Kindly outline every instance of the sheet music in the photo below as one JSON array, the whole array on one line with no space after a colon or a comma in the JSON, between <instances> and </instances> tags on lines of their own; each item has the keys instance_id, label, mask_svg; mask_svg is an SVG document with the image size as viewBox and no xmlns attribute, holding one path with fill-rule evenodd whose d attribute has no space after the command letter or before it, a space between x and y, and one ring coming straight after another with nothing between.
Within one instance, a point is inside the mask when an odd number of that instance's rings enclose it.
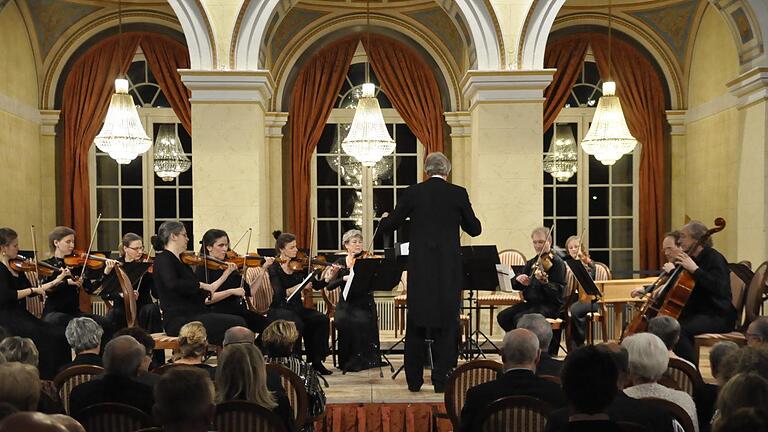
<instances>
[{"instance_id":1,"label":"sheet music","mask_svg":"<svg viewBox=\"0 0 768 432\"><path fill-rule=\"evenodd\" d=\"M348 278L345 284L342 294L345 301L347 300L347 298L354 276L354 268L351 268L349 273Z\"/></svg>"},{"instance_id":2,"label":"sheet music","mask_svg":"<svg viewBox=\"0 0 768 432\"><path fill-rule=\"evenodd\" d=\"M314 277L314 273L310 271L307 277L302 281L300 285L300 289L295 290L287 299L288 300L285 301L290 302L293 297L305 287L310 278Z\"/></svg>"},{"instance_id":3,"label":"sheet music","mask_svg":"<svg viewBox=\"0 0 768 432\"><path fill-rule=\"evenodd\" d=\"M409 242L405 242L400 244L400 255L403 255L408 256L409 254Z\"/></svg>"},{"instance_id":4,"label":"sheet music","mask_svg":"<svg viewBox=\"0 0 768 432\"><path fill-rule=\"evenodd\" d=\"M499 287L500 291L505 292L513 292L511 281L512 278L514 278L514 272L508 264L496 264L497 275L499 282Z\"/></svg>"}]
</instances>

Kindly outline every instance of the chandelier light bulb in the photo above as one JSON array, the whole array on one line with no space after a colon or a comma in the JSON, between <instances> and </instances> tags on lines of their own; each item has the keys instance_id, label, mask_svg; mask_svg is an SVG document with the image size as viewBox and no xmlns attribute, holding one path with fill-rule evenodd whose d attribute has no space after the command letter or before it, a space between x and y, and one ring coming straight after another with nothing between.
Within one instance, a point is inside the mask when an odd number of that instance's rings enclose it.
<instances>
[{"instance_id":1,"label":"chandelier light bulb","mask_svg":"<svg viewBox=\"0 0 768 432\"><path fill-rule=\"evenodd\" d=\"M165 124L160 126L155 142L154 155L154 171L162 180L168 182L172 181L191 167L191 163L185 154L180 144L175 125Z\"/></svg>"},{"instance_id":2,"label":"chandelier light bulb","mask_svg":"<svg viewBox=\"0 0 768 432\"><path fill-rule=\"evenodd\" d=\"M603 94L598 103L591 125L587 134L581 142L582 149L588 154L592 155L604 165L612 165L625 154L631 153L638 142L631 134L626 123L618 96L615 96L616 82L606 80L603 84Z\"/></svg>"},{"instance_id":3,"label":"chandelier light bulb","mask_svg":"<svg viewBox=\"0 0 768 432\"><path fill-rule=\"evenodd\" d=\"M128 164L139 155L147 151L151 147L152 142L145 132L140 120L132 98L128 93L129 84L126 79L118 78L115 82L115 92L111 98L109 107L101 131L93 141L98 149L104 152L121 164Z\"/></svg>"},{"instance_id":4,"label":"chandelier light bulb","mask_svg":"<svg viewBox=\"0 0 768 432\"><path fill-rule=\"evenodd\" d=\"M375 86L371 83L363 83L362 88L362 94L358 101L350 131L342 143L342 150L357 160L364 166L371 167L384 157L392 153L395 149L395 143L386 127L378 101L375 97Z\"/></svg>"}]
</instances>

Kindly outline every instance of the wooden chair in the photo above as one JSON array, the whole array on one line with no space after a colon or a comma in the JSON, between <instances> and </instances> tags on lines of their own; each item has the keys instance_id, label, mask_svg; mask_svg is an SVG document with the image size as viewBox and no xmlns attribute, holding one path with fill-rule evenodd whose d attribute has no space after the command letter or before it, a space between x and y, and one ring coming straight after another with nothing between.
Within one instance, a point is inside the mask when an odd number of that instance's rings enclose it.
<instances>
[{"instance_id":1,"label":"wooden chair","mask_svg":"<svg viewBox=\"0 0 768 432\"><path fill-rule=\"evenodd\" d=\"M526 396L508 396L495 401L483 409L473 425L472 430L483 432L541 432L545 430L549 415L552 409L548 403L538 399Z\"/></svg>"},{"instance_id":2,"label":"wooden chair","mask_svg":"<svg viewBox=\"0 0 768 432\"><path fill-rule=\"evenodd\" d=\"M642 400L649 402L670 413L674 420L678 422L685 432L695 432L695 429L693 421L689 414L680 406L668 400L657 398L642 398Z\"/></svg>"},{"instance_id":3,"label":"wooden chair","mask_svg":"<svg viewBox=\"0 0 768 432\"><path fill-rule=\"evenodd\" d=\"M741 285L739 281L743 281L739 275L740 274L744 275L743 270L737 270L736 279L731 277L732 301L737 311L737 316L741 319L735 331L721 334L711 333L696 335L694 339L696 365L698 365L700 355L701 347L706 346L712 346L716 343L722 341L732 341L741 345L746 345L746 338L744 333L753 320L757 319L760 315L760 310L764 301L764 297L768 291L766 284L768 280L768 262L763 262L755 271L753 276L746 287L746 292L745 296L737 295ZM745 301L741 304L737 304L736 301L741 301L742 297ZM735 289L736 295L733 294Z\"/></svg>"},{"instance_id":4,"label":"wooden chair","mask_svg":"<svg viewBox=\"0 0 768 432\"><path fill-rule=\"evenodd\" d=\"M304 383L302 378L288 368L282 365L273 363L266 364L267 372L272 371L280 375L281 381L293 411L296 428L302 428L311 420L309 417L309 397Z\"/></svg>"},{"instance_id":5,"label":"wooden chair","mask_svg":"<svg viewBox=\"0 0 768 432\"><path fill-rule=\"evenodd\" d=\"M586 325L585 329L586 333L586 340L590 344L594 344L594 334L593 323L601 323L602 339L604 343L608 343L607 313L607 309L604 302L601 299L598 303L599 312L591 312L586 315ZM595 262L596 270L594 280L599 281L612 280L612 274L609 267L605 264L600 262Z\"/></svg>"},{"instance_id":6,"label":"wooden chair","mask_svg":"<svg viewBox=\"0 0 768 432\"><path fill-rule=\"evenodd\" d=\"M102 367L90 365L79 365L70 367L58 373L54 379L54 383L57 389L64 408L67 414L69 414L69 399L72 389L78 385L92 380L95 376L103 374L104 370Z\"/></svg>"},{"instance_id":7,"label":"wooden chair","mask_svg":"<svg viewBox=\"0 0 768 432\"><path fill-rule=\"evenodd\" d=\"M480 315L479 311L482 309L488 309L489 313L489 336L492 336L494 328L493 317L494 310L499 306L511 306L519 303L522 301L517 294L511 293L494 292L489 294L478 295L477 300L476 329L480 329ZM518 266L526 264L526 258L520 251L513 249L509 249L499 252L499 260L501 264L506 264L510 266Z\"/></svg>"},{"instance_id":8,"label":"wooden chair","mask_svg":"<svg viewBox=\"0 0 768 432\"><path fill-rule=\"evenodd\" d=\"M277 414L253 402L245 401L227 401L217 405L216 412L213 423L214 429L219 432L285 432L285 428L283 423Z\"/></svg>"},{"instance_id":9,"label":"wooden chair","mask_svg":"<svg viewBox=\"0 0 768 432\"><path fill-rule=\"evenodd\" d=\"M395 338L397 338L400 333L404 334L406 325L405 322L406 318L405 317L407 306L407 269L402 273L400 286L402 287L402 292L393 298L395 313Z\"/></svg>"},{"instance_id":10,"label":"wooden chair","mask_svg":"<svg viewBox=\"0 0 768 432\"><path fill-rule=\"evenodd\" d=\"M337 367L337 330L335 324L335 311L341 295L341 287L338 287L332 290L322 290L322 296L326 306L326 314L329 319L329 325L330 327L329 332L331 340L331 354L334 367Z\"/></svg>"},{"instance_id":11,"label":"wooden chair","mask_svg":"<svg viewBox=\"0 0 768 432\"><path fill-rule=\"evenodd\" d=\"M165 350L167 349L174 350L179 348L179 341L178 337L174 336L169 336L163 332L158 333L153 333L150 335L153 339L155 343L155 350Z\"/></svg>"},{"instance_id":12,"label":"wooden chair","mask_svg":"<svg viewBox=\"0 0 768 432\"><path fill-rule=\"evenodd\" d=\"M539 377L546 380L554 383L558 385L561 385L561 379L559 376L549 375L539 375Z\"/></svg>"},{"instance_id":13,"label":"wooden chair","mask_svg":"<svg viewBox=\"0 0 768 432\"><path fill-rule=\"evenodd\" d=\"M39 319L43 318L42 317L42 312L44 307L44 303L41 296L27 296L26 299L26 307L27 311Z\"/></svg>"},{"instance_id":14,"label":"wooden chair","mask_svg":"<svg viewBox=\"0 0 768 432\"><path fill-rule=\"evenodd\" d=\"M266 315L272 302L273 292L269 277L269 273L260 267L254 267L248 269L246 272L246 281L250 284L258 278L260 278L261 282L256 290L251 289L251 296L247 302L249 309L259 314Z\"/></svg>"},{"instance_id":15,"label":"wooden chair","mask_svg":"<svg viewBox=\"0 0 768 432\"><path fill-rule=\"evenodd\" d=\"M137 408L129 405L118 403L99 403L85 408L78 414L77 419L88 432L131 432L151 426L153 422L150 416Z\"/></svg>"},{"instance_id":16,"label":"wooden chair","mask_svg":"<svg viewBox=\"0 0 768 432\"><path fill-rule=\"evenodd\" d=\"M665 375L672 379L676 383L675 388L685 392L693 397L694 391L699 389L705 384L699 371L694 367L685 361L677 358L670 358L667 371Z\"/></svg>"},{"instance_id":17,"label":"wooden chair","mask_svg":"<svg viewBox=\"0 0 768 432\"><path fill-rule=\"evenodd\" d=\"M444 396L445 414L433 410L433 425L437 425L437 419L449 419L453 426L453 430L458 431L460 427L460 414L466 398L466 394L468 389L477 385L494 380L503 372L503 364L490 360L474 360L463 364L454 370L447 379Z\"/></svg>"}]
</instances>

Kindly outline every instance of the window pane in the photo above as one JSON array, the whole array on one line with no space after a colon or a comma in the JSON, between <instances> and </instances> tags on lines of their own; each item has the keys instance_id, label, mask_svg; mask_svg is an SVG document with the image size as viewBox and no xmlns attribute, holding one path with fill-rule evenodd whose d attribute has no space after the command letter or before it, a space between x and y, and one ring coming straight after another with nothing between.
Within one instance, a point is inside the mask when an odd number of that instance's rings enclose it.
<instances>
[{"instance_id":1,"label":"window pane","mask_svg":"<svg viewBox=\"0 0 768 432\"><path fill-rule=\"evenodd\" d=\"M386 95L383 91L379 91L376 95L378 101L381 109L392 108L393 108L392 104ZM381 89L380 88L377 84L377 89Z\"/></svg>"},{"instance_id":2,"label":"window pane","mask_svg":"<svg viewBox=\"0 0 768 432\"><path fill-rule=\"evenodd\" d=\"M610 266L614 278L628 278L632 276L633 265L632 264L632 251L611 251L611 262Z\"/></svg>"},{"instance_id":3,"label":"window pane","mask_svg":"<svg viewBox=\"0 0 768 432\"><path fill-rule=\"evenodd\" d=\"M632 216L633 198L632 187L613 187L611 199L612 201L612 216Z\"/></svg>"},{"instance_id":4,"label":"window pane","mask_svg":"<svg viewBox=\"0 0 768 432\"><path fill-rule=\"evenodd\" d=\"M340 240L337 221L318 221L317 225L318 233L318 248L322 250L336 250L339 248Z\"/></svg>"},{"instance_id":5,"label":"window pane","mask_svg":"<svg viewBox=\"0 0 768 432\"><path fill-rule=\"evenodd\" d=\"M122 235L125 235L127 233L134 233L144 238L143 227L143 221L127 221L122 223ZM144 243L144 244L148 252L149 242L149 235ZM113 250L117 250L117 245L113 246Z\"/></svg>"},{"instance_id":6,"label":"window pane","mask_svg":"<svg viewBox=\"0 0 768 432\"><path fill-rule=\"evenodd\" d=\"M374 202L374 212L376 217L380 217L384 212L391 212L394 208L394 198L393 189L389 188L378 188L373 190Z\"/></svg>"},{"instance_id":7,"label":"window pane","mask_svg":"<svg viewBox=\"0 0 768 432\"><path fill-rule=\"evenodd\" d=\"M612 248L633 248L633 226L632 219L612 219Z\"/></svg>"},{"instance_id":8,"label":"window pane","mask_svg":"<svg viewBox=\"0 0 768 432\"><path fill-rule=\"evenodd\" d=\"M118 166L119 164L107 155L97 155L96 160L97 185L118 185Z\"/></svg>"},{"instance_id":9,"label":"window pane","mask_svg":"<svg viewBox=\"0 0 768 432\"><path fill-rule=\"evenodd\" d=\"M589 212L590 216L608 216L609 205L608 188L606 187L589 187Z\"/></svg>"},{"instance_id":10,"label":"window pane","mask_svg":"<svg viewBox=\"0 0 768 432\"><path fill-rule=\"evenodd\" d=\"M101 221L97 228L98 249L103 250L115 250L120 242L119 224L115 221Z\"/></svg>"},{"instance_id":11,"label":"window pane","mask_svg":"<svg viewBox=\"0 0 768 432\"><path fill-rule=\"evenodd\" d=\"M373 183L375 185L393 185L394 183L395 156L386 156L381 159L373 168L371 172Z\"/></svg>"},{"instance_id":12,"label":"window pane","mask_svg":"<svg viewBox=\"0 0 768 432\"><path fill-rule=\"evenodd\" d=\"M595 159L594 156L590 156L586 154L583 155L589 158L589 184L608 184L608 177L609 167L604 165L600 162Z\"/></svg>"},{"instance_id":13,"label":"window pane","mask_svg":"<svg viewBox=\"0 0 768 432\"><path fill-rule=\"evenodd\" d=\"M120 207L117 188L97 188L96 192L97 200L97 212L101 214L103 218L120 218L119 207Z\"/></svg>"},{"instance_id":14,"label":"window pane","mask_svg":"<svg viewBox=\"0 0 768 432\"><path fill-rule=\"evenodd\" d=\"M180 188L178 192L179 196L179 218L192 218L192 189L184 188Z\"/></svg>"},{"instance_id":15,"label":"window pane","mask_svg":"<svg viewBox=\"0 0 768 432\"><path fill-rule=\"evenodd\" d=\"M188 239L187 250L196 250L196 247L197 243L195 242L194 233L194 225L192 221L182 221L185 226L188 235Z\"/></svg>"},{"instance_id":16,"label":"window pane","mask_svg":"<svg viewBox=\"0 0 768 432\"><path fill-rule=\"evenodd\" d=\"M159 89L156 95L154 101L152 104L153 107L164 108L170 107L170 104L167 99L163 92Z\"/></svg>"},{"instance_id":17,"label":"window pane","mask_svg":"<svg viewBox=\"0 0 768 432\"><path fill-rule=\"evenodd\" d=\"M122 185L141 186L143 183L143 175L142 171L143 163L143 156L141 154L127 165L121 165L121 179Z\"/></svg>"},{"instance_id":18,"label":"window pane","mask_svg":"<svg viewBox=\"0 0 768 432\"><path fill-rule=\"evenodd\" d=\"M150 104L154 98L155 95L159 89L157 86L151 85L141 85L136 87L136 90L144 104Z\"/></svg>"},{"instance_id":19,"label":"window pane","mask_svg":"<svg viewBox=\"0 0 768 432\"><path fill-rule=\"evenodd\" d=\"M323 130L323 132L317 144L317 154L325 154L330 153L334 142L336 138L336 130L337 126L334 124L326 124Z\"/></svg>"},{"instance_id":20,"label":"window pane","mask_svg":"<svg viewBox=\"0 0 768 432\"><path fill-rule=\"evenodd\" d=\"M341 156L341 164L339 171L342 185L353 186L359 186L362 178L362 165L349 156Z\"/></svg>"},{"instance_id":21,"label":"window pane","mask_svg":"<svg viewBox=\"0 0 768 432\"><path fill-rule=\"evenodd\" d=\"M362 85L365 81L365 71L366 63L355 63L350 65L348 75L349 79L354 86Z\"/></svg>"},{"instance_id":22,"label":"window pane","mask_svg":"<svg viewBox=\"0 0 768 432\"><path fill-rule=\"evenodd\" d=\"M179 185L188 186L192 186L193 179L192 174L192 168L190 165L190 168L184 172L183 172L178 176L178 180L177 184ZM192 158L191 156L187 156L190 160L190 162L192 162Z\"/></svg>"},{"instance_id":23,"label":"window pane","mask_svg":"<svg viewBox=\"0 0 768 432\"><path fill-rule=\"evenodd\" d=\"M338 165L341 158L338 156L317 156L317 185L337 185L339 176L336 171L340 169Z\"/></svg>"},{"instance_id":24,"label":"window pane","mask_svg":"<svg viewBox=\"0 0 768 432\"><path fill-rule=\"evenodd\" d=\"M338 217L338 204L337 189L317 189L317 211L318 217L324 218L331 217Z\"/></svg>"},{"instance_id":25,"label":"window pane","mask_svg":"<svg viewBox=\"0 0 768 432\"><path fill-rule=\"evenodd\" d=\"M632 161L632 155L628 154L620 158L611 168L611 172L612 182L615 184L633 184Z\"/></svg>"},{"instance_id":26,"label":"window pane","mask_svg":"<svg viewBox=\"0 0 768 432\"><path fill-rule=\"evenodd\" d=\"M607 265L611 267L610 263L609 254L610 253L606 250L597 251L589 249L590 257L593 261L600 262ZM617 279L615 272L612 272L613 277Z\"/></svg>"},{"instance_id":27,"label":"window pane","mask_svg":"<svg viewBox=\"0 0 768 432\"><path fill-rule=\"evenodd\" d=\"M589 219L589 246L592 248L608 248L609 235L608 228L609 223L607 219Z\"/></svg>"},{"instance_id":28,"label":"window pane","mask_svg":"<svg viewBox=\"0 0 768 432\"><path fill-rule=\"evenodd\" d=\"M416 138L415 136L407 125L403 124L397 124L396 127L396 152L401 153L417 153L417 148Z\"/></svg>"},{"instance_id":29,"label":"window pane","mask_svg":"<svg viewBox=\"0 0 768 432\"><path fill-rule=\"evenodd\" d=\"M129 79L131 83L136 84L142 83L146 81L145 70L147 64L143 61L137 61L132 63L129 67L127 74Z\"/></svg>"},{"instance_id":30,"label":"window pane","mask_svg":"<svg viewBox=\"0 0 768 432\"><path fill-rule=\"evenodd\" d=\"M353 229L359 229L363 228L358 225L357 225L356 221L350 220L341 220L341 234L342 235L346 232ZM344 249L341 247L341 237L340 235L339 240L339 244L337 245L340 249ZM368 240L363 243L368 244Z\"/></svg>"},{"instance_id":31,"label":"window pane","mask_svg":"<svg viewBox=\"0 0 768 432\"><path fill-rule=\"evenodd\" d=\"M398 185L409 185L417 183L417 156L397 156L396 181Z\"/></svg>"},{"instance_id":32,"label":"window pane","mask_svg":"<svg viewBox=\"0 0 768 432\"><path fill-rule=\"evenodd\" d=\"M562 247L565 247L565 242L567 238L573 235L580 235L577 231L577 219L558 219L554 232L554 236L556 241L556 244Z\"/></svg>"},{"instance_id":33,"label":"window pane","mask_svg":"<svg viewBox=\"0 0 768 432\"><path fill-rule=\"evenodd\" d=\"M549 149L551 145L551 141L553 136L554 130L554 126L550 126L544 134L543 141L543 145L542 152L545 153L549 152Z\"/></svg>"},{"instance_id":34,"label":"window pane","mask_svg":"<svg viewBox=\"0 0 768 432\"><path fill-rule=\"evenodd\" d=\"M345 188L341 190L341 217L346 218L353 218L358 219L363 217L363 208L362 191L357 189ZM334 215L334 217L338 217L338 215Z\"/></svg>"},{"instance_id":35,"label":"window pane","mask_svg":"<svg viewBox=\"0 0 768 432\"><path fill-rule=\"evenodd\" d=\"M155 217L158 219L177 219L176 210L176 189L159 189L155 188Z\"/></svg>"},{"instance_id":36,"label":"window pane","mask_svg":"<svg viewBox=\"0 0 768 432\"><path fill-rule=\"evenodd\" d=\"M553 196L554 192L553 193L553 188L549 187L544 187L544 216L549 217L553 216L554 206Z\"/></svg>"},{"instance_id":37,"label":"window pane","mask_svg":"<svg viewBox=\"0 0 768 432\"><path fill-rule=\"evenodd\" d=\"M573 187L558 187L556 190L556 195L557 203L556 201L557 216L577 216L577 189Z\"/></svg>"},{"instance_id":38,"label":"window pane","mask_svg":"<svg viewBox=\"0 0 768 432\"><path fill-rule=\"evenodd\" d=\"M128 189L125 188L121 189L122 205L122 218L143 218L143 194L142 189Z\"/></svg>"}]
</instances>

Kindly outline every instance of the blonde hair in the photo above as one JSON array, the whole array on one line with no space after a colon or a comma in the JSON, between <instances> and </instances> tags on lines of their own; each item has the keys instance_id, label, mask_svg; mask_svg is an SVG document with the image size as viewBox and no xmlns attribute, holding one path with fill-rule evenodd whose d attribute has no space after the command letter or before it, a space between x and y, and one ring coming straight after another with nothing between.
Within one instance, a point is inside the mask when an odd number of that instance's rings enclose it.
<instances>
[{"instance_id":1,"label":"blonde hair","mask_svg":"<svg viewBox=\"0 0 768 432\"><path fill-rule=\"evenodd\" d=\"M174 354L174 360L189 358L194 358L201 357L205 354L208 345L206 329L201 321L192 321L181 327L178 338L179 342L179 348Z\"/></svg>"},{"instance_id":2,"label":"blonde hair","mask_svg":"<svg viewBox=\"0 0 768 432\"><path fill-rule=\"evenodd\" d=\"M295 342L299 336L298 331L294 322L285 320L276 320L267 327L262 334L262 341L266 350L270 356L277 357L285 356L289 355Z\"/></svg>"},{"instance_id":3,"label":"blonde hair","mask_svg":"<svg viewBox=\"0 0 768 432\"><path fill-rule=\"evenodd\" d=\"M216 371L216 402L220 403L232 400L244 400L252 402L271 410L277 406L276 397L267 388L267 379L266 366L263 355L254 344L234 344L228 346L222 351Z\"/></svg>"},{"instance_id":4,"label":"blonde hair","mask_svg":"<svg viewBox=\"0 0 768 432\"><path fill-rule=\"evenodd\" d=\"M11 336L4 339L0 344L0 354L2 354L8 362L18 362L37 367L39 362L39 353L32 339L15 336Z\"/></svg>"},{"instance_id":5,"label":"blonde hair","mask_svg":"<svg viewBox=\"0 0 768 432\"><path fill-rule=\"evenodd\" d=\"M55 241L59 241L66 237L70 235L75 235L75 232L72 228L64 226L56 226L50 233L48 237L50 251L53 252L56 250Z\"/></svg>"},{"instance_id":6,"label":"blonde hair","mask_svg":"<svg viewBox=\"0 0 768 432\"><path fill-rule=\"evenodd\" d=\"M41 387L38 371L34 366L17 362L0 363L0 400L10 404L22 411L35 411L37 408Z\"/></svg>"}]
</instances>

